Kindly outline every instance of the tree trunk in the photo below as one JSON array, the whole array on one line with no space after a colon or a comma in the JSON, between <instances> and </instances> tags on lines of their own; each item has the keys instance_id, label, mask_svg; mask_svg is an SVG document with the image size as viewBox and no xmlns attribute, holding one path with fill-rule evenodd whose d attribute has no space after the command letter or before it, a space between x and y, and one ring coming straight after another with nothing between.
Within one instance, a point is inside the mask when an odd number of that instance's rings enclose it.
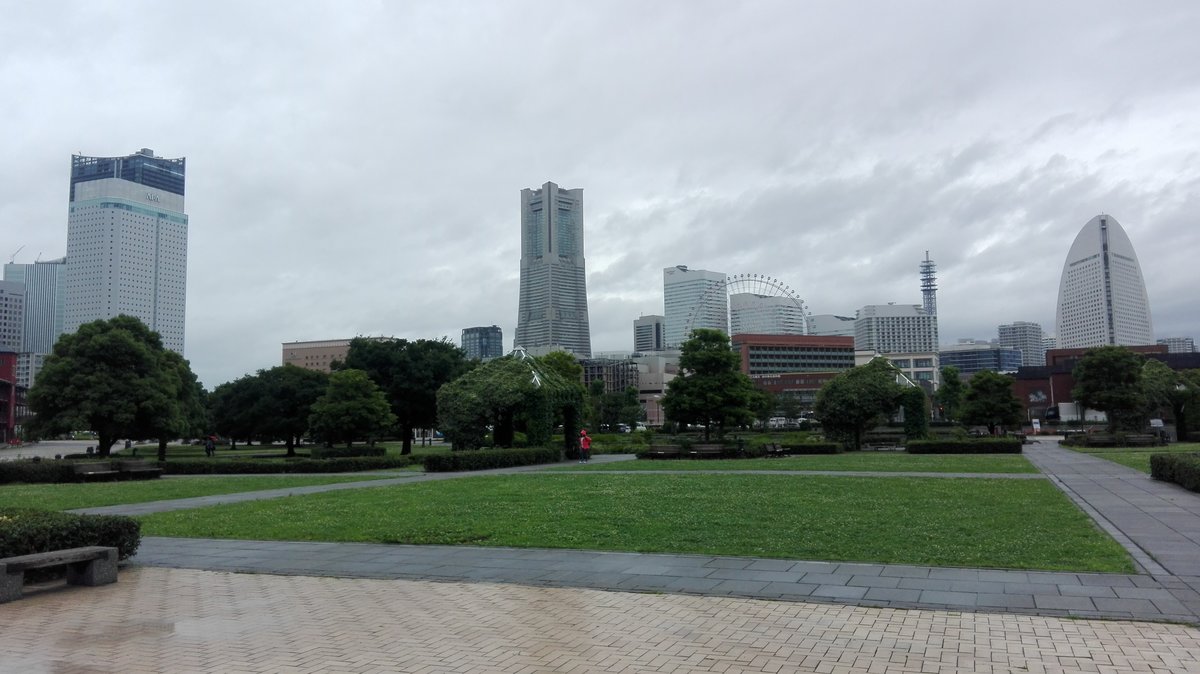
<instances>
[{"instance_id":1,"label":"tree trunk","mask_svg":"<svg viewBox=\"0 0 1200 674\"><path fill-rule=\"evenodd\" d=\"M410 424L402 424L401 428L403 435L402 449L401 454L404 455L410 455L412 452L412 439L413 429Z\"/></svg>"},{"instance_id":2,"label":"tree trunk","mask_svg":"<svg viewBox=\"0 0 1200 674\"><path fill-rule=\"evenodd\" d=\"M157 457L158 462L165 462L166 458L167 438L160 438L158 442Z\"/></svg>"},{"instance_id":3,"label":"tree trunk","mask_svg":"<svg viewBox=\"0 0 1200 674\"><path fill-rule=\"evenodd\" d=\"M116 443L116 438L101 432L97 434L96 454L101 458L109 458L112 445Z\"/></svg>"},{"instance_id":4,"label":"tree trunk","mask_svg":"<svg viewBox=\"0 0 1200 674\"><path fill-rule=\"evenodd\" d=\"M230 448L229 448L231 451L236 449L237 448L236 439L231 437L230 442Z\"/></svg>"},{"instance_id":5,"label":"tree trunk","mask_svg":"<svg viewBox=\"0 0 1200 674\"><path fill-rule=\"evenodd\" d=\"M286 455L288 457L295 457L295 445L293 436L289 434L287 438L286 445L287 450Z\"/></svg>"}]
</instances>

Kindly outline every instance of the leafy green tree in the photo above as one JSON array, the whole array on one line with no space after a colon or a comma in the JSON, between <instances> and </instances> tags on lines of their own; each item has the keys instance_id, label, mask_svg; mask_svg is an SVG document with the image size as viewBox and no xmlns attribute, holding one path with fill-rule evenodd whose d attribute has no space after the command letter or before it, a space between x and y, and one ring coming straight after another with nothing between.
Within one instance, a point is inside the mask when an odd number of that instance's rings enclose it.
<instances>
[{"instance_id":1,"label":"leafy green tree","mask_svg":"<svg viewBox=\"0 0 1200 674\"><path fill-rule=\"evenodd\" d=\"M906 387L899 396L899 401L904 413L904 428L906 438L911 440L922 439L928 434L930 418L930 411L929 398L924 389L917 387Z\"/></svg>"},{"instance_id":2,"label":"leafy green tree","mask_svg":"<svg viewBox=\"0 0 1200 674\"><path fill-rule=\"evenodd\" d=\"M863 433L884 420L898 409L903 388L895 382L899 371L884 358L877 358L864 365L856 367L839 374L828 382L818 391L814 404L814 411L827 434L844 439L856 450L861 449Z\"/></svg>"},{"instance_id":3,"label":"leafy green tree","mask_svg":"<svg viewBox=\"0 0 1200 674\"><path fill-rule=\"evenodd\" d=\"M1141 379L1145 358L1122 346L1105 346L1088 350L1076 364L1073 371L1075 386L1072 391L1075 402L1087 409L1102 411L1107 415L1109 430L1138 430L1144 425L1146 402Z\"/></svg>"},{"instance_id":4,"label":"leafy green tree","mask_svg":"<svg viewBox=\"0 0 1200 674\"><path fill-rule=\"evenodd\" d=\"M354 439L379 433L394 423L396 419L390 410L387 399L376 383L362 370L349 369L337 371L330 375L327 391L312 404L308 426L328 443L345 442L347 447L351 446Z\"/></svg>"},{"instance_id":5,"label":"leafy green tree","mask_svg":"<svg viewBox=\"0 0 1200 674\"><path fill-rule=\"evenodd\" d=\"M1151 416L1162 417L1165 410L1175 422L1177 438L1185 440L1189 431L1188 413L1200 402L1200 370L1188 370L1176 372L1157 359L1147 358L1142 371L1142 381L1143 393L1147 402L1147 411Z\"/></svg>"},{"instance_id":6,"label":"leafy green tree","mask_svg":"<svg viewBox=\"0 0 1200 674\"><path fill-rule=\"evenodd\" d=\"M986 425L990 433L994 434L998 426L1014 426L1022 423L1022 405L1013 393L1012 386L1013 381L1010 377L988 370L983 370L973 375L967 388L961 412L963 422L973 425Z\"/></svg>"},{"instance_id":7,"label":"leafy green tree","mask_svg":"<svg viewBox=\"0 0 1200 674\"><path fill-rule=\"evenodd\" d=\"M749 378L740 371L740 357L731 347L728 337L720 330L698 329L681 345L680 366L681 374L671 381L662 400L664 410L671 421L679 423L693 423L705 426L705 440L710 438L711 431L715 426L721 434L726 427L752 423L754 416L749 404L755 388Z\"/></svg>"},{"instance_id":8,"label":"leafy green tree","mask_svg":"<svg viewBox=\"0 0 1200 674\"><path fill-rule=\"evenodd\" d=\"M43 436L87 428L97 433L97 451L101 457L108 457L112 446L119 438L144 439L156 437L180 417L181 375L167 366L161 337L135 318L122 315L81 325L77 331L60 337L28 395L29 408L37 416L31 425L33 434Z\"/></svg>"},{"instance_id":9,"label":"leafy green tree","mask_svg":"<svg viewBox=\"0 0 1200 674\"><path fill-rule=\"evenodd\" d=\"M207 406L213 429L219 434L229 438L235 448L238 440L244 440L248 442L259 435L259 405L266 395L264 382L256 375L245 375L237 379L217 386L209 396Z\"/></svg>"},{"instance_id":10,"label":"leafy green tree","mask_svg":"<svg viewBox=\"0 0 1200 674\"><path fill-rule=\"evenodd\" d=\"M567 351L553 351L537 358L542 367L552 370L569 382L577 382L582 386L584 370L576 357Z\"/></svg>"},{"instance_id":11,"label":"leafy green tree","mask_svg":"<svg viewBox=\"0 0 1200 674\"><path fill-rule=\"evenodd\" d=\"M206 393L191 370L188 362L176 352L165 350L161 354L164 371L170 379L175 398L175 404L171 415L160 419L156 435L158 439L157 457L159 461L165 461L168 442L170 438L193 437L204 433L208 424L208 416L205 404Z\"/></svg>"},{"instance_id":12,"label":"leafy green tree","mask_svg":"<svg viewBox=\"0 0 1200 674\"><path fill-rule=\"evenodd\" d=\"M604 408L605 382L601 379L595 379L587 386L587 394L585 400L585 406L587 414L586 422L595 432L599 432L601 426L604 422Z\"/></svg>"},{"instance_id":13,"label":"leafy green tree","mask_svg":"<svg viewBox=\"0 0 1200 674\"><path fill-rule=\"evenodd\" d=\"M306 369L289 364L259 371L256 376L260 380L263 394L253 409L253 423L260 437L285 438L287 456L295 456L295 448L307 430L312 406L327 391L330 376L322 372Z\"/></svg>"},{"instance_id":14,"label":"leafy green tree","mask_svg":"<svg viewBox=\"0 0 1200 674\"><path fill-rule=\"evenodd\" d=\"M966 391L966 387L961 378L959 368L952 366L945 366L940 369L941 384L935 395L938 403L941 407L942 418L952 421L958 421Z\"/></svg>"},{"instance_id":15,"label":"leafy green tree","mask_svg":"<svg viewBox=\"0 0 1200 674\"><path fill-rule=\"evenodd\" d=\"M750 398L750 406L755 418L758 422L761 428L768 428L770 420L775 414L779 406L779 400L780 396L768 391L756 388L753 392Z\"/></svg>"},{"instance_id":16,"label":"leafy green tree","mask_svg":"<svg viewBox=\"0 0 1200 674\"><path fill-rule=\"evenodd\" d=\"M346 360L339 367L364 371L383 391L398 422L403 440L402 454L411 454L413 429L437 427L437 391L443 385L470 370L473 366L462 349L446 339L409 341L401 339L383 340L355 338L351 343Z\"/></svg>"}]
</instances>

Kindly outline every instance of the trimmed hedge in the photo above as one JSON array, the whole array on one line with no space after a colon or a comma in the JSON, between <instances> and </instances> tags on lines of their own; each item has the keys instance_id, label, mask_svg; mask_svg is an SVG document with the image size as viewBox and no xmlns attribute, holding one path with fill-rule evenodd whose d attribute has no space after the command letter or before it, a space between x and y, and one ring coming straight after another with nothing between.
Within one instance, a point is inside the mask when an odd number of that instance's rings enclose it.
<instances>
[{"instance_id":1,"label":"trimmed hedge","mask_svg":"<svg viewBox=\"0 0 1200 674\"><path fill-rule=\"evenodd\" d=\"M338 458L369 457L381 457L386 455L386 448L379 446L373 447L365 445L356 447L311 447L309 454L309 459L320 460Z\"/></svg>"},{"instance_id":2,"label":"trimmed hedge","mask_svg":"<svg viewBox=\"0 0 1200 674\"><path fill-rule=\"evenodd\" d=\"M227 460L173 460L157 464L164 469L164 474L186 475L191 474L257 474L280 473L339 473L404 468L415 462L408 456L383 456L381 457L355 457L324 459L266 460L245 460L241 459Z\"/></svg>"},{"instance_id":3,"label":"trimmed hedge","mask_svg":"<svg viewBox=\"0 0 1200 674\"><path fill-rule=\"evenodd\" d=\"M982 454L995 453L1018 454L1022 453L1022 443L1019 439L997 438L984 438L971 440L913 440L906 443L905 452L912 454Z\"/></svg>"},{"instance_id":4,"label":"trimmed hedge","mask_svg":"<svg viewBox=\"0 0 1200 674\"><path fill-rule=\"evenodd\" d=\"M1150 458L1151 476L1157 480L1174 483L1190 491L1200 492L1200 453L1192 453L1164 453L1152 454Z\"/></svg>"},{"instance_id":5,"label":"trimmed hedge","mask_svg":"<svg viewBox=\"0 0 1200 674\"><path fill-rule=\"evenodd\" d=\"M71 462L50 460L31 460L0 461L0 484L15 483L63 483L77 481Z\"/></svg>"},{"instance_id":6,"label":"trimmed hedge","mask_svg":"<svg viewBox=\"0 0 1200 674\"><path fill-rule=\"evenodd\" d=\"M490 469L551 463L561 461L561 450L557 448L525 448L523 449L503 449L456 451L444 454L430 454L425 457L425 468L427 472L452 472Z\"/></svg>"},{"instance_id":7,"label":"trimmed hedge","mask_svg":"<svg viewBox=\"0 0 1200 674\"><path fill-rule=\"evenodd\" d=\"M121 560L132 557L140 544L140 523L131 517L115 516L85 515L20 508L0 508L0 558L89 546L117 547Z\"/></svg>"}]
</instances>

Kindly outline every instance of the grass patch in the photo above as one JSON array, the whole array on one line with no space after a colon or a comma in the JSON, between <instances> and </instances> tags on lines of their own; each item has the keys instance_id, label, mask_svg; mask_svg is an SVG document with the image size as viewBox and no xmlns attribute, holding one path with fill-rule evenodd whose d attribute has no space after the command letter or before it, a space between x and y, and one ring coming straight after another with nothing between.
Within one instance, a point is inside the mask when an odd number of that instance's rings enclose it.
<instances>
[{"instance_id":1,"label":"grass patch","mask_svg":"<svg viewBox=\"0 0 1200 674\"><path fill-rule=\"evenodd\" d=\"M853 452L833 455L812 455L751 459L710 459L700 460L682 459L660 460L645 459L552 468L547 470L566 471L580 470L593 471L628 471L714 470L849 471L968 473L1038 473L1037 468L1021 455L988 454L984 455L911 455L899 452Z\"/></svg>"},{"instance_id":2,"label":"grass patch","mask_svg":"<svg viewBox=\"0 0 1200 674\"><path fill-rule=\"evenodd\" d=\"M524 475L482 477L311 495L143 516L144 535L274 540L367 542L403 544L456 544L704 554L949 566L1115 572L1132 572L1133 564L1123 549L1099 529L1057 489L1044 480L846 477L732 474L706 475Z\"/></svg>"},{"instance_id":3,"label":"grass patch","mask_svg":"<svg viewBox=\"0 0 1200 674\"><path fill-rule=\"evenodd\" d=\"M312 476L196 477L161 479L145 481L130 481L91 483L15 485L0 486L0 507L32 507L51 510L60 510L136 503L302 486L353 482L379 479L386 476L360 476Z\"/></svg>"},{"instance_id":4,"label":"grass patch","mask_svg":"<svg viewBox=\"0 0 1200 674\"><path fill-rule=\"evenodd\" d=\"M1193 452L1200 452L1200 443L1179 443L1158 447L1094 448L1068 447L1074 451L1106 459L1150 475L1150 455L1158 453Z\"/></svg>"}]
</instances>

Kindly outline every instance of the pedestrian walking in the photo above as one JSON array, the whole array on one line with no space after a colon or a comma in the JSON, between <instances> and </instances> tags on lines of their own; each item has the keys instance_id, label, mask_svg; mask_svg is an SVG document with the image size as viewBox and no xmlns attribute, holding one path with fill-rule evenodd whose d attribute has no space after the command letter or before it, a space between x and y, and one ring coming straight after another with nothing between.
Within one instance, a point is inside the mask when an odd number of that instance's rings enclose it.
<instances>
[{"instance_id":1,"label":"pedestrian walking","mask_svg":"<svg viewBox=\"0 0 1200 674\"><path fill-rule=\"evenodd\" d=\"M214 440L212 436L208 436L205 440L204 446L205 448L205 453L207 457L211 457L215 456L215 444Z\"/></svg>"},{"instance_id":2,"label":"pedestrian walking","mask_svg":"<svg viewBox=\"0 0 1200 674\"><path fill-rule=\"evenodd\" d=\"M590 459L591 439L587 434L586 429L581 429L580 434L579 446L580 448L580 463L587 463Z\"/></svg>"}]
</instances>

